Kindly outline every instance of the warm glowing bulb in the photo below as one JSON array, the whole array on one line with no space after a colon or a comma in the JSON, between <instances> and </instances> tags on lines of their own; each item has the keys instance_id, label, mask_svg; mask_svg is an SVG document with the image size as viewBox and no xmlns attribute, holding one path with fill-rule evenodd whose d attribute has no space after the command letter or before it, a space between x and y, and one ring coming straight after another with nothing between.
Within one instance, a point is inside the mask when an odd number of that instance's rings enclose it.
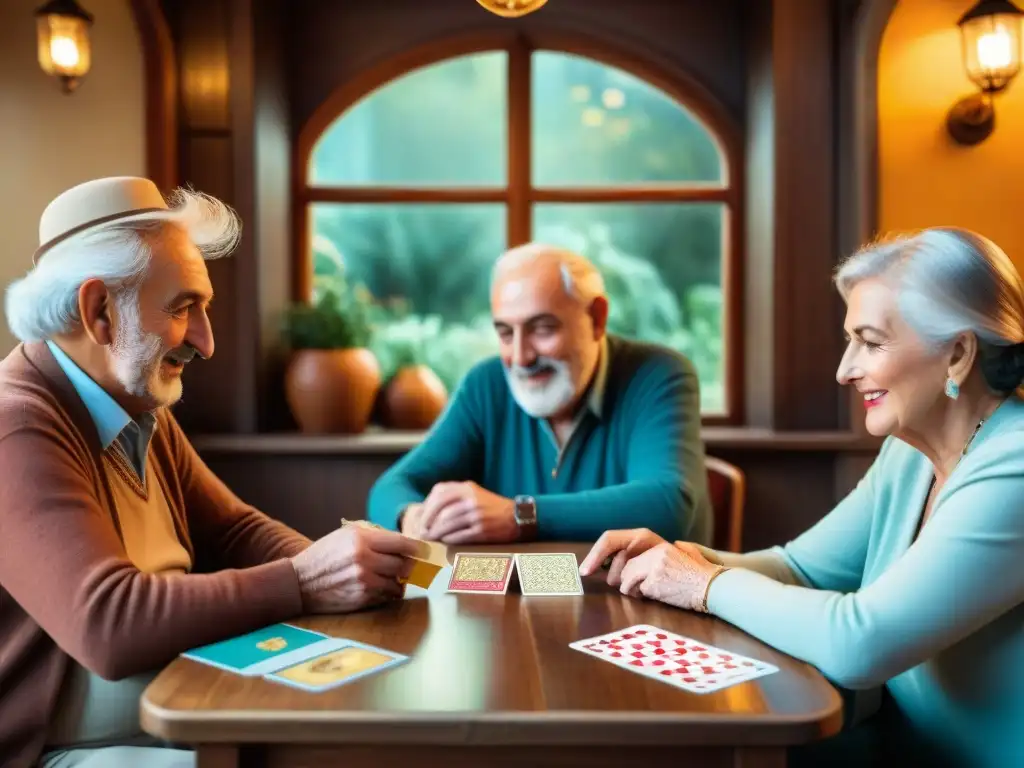
<instances>
[{"instance_id":1,"label":"warm glowing bulb","mask_svg":"<svg viewBox=\"0 0 1024 768\"><path fill-rule=\"evenodd\" d=\"M998 69L1010 65L1012 61L1011 37L1004 28L999 28L995 31L981 35L977 41L977 51L979 64L986 69Z\"/></svg>"},{"instance_id":2,"label":"warm glowing bulb","mask_svg":"<svg viewBox=\"0 0 1024 768\"><path fill-rule=\"evenodd\" d=\"M62 36L54 36L50 42L50 55L52 60L55 65L61 68L68 69L76 67L80 60L80 56L78 48L74 39L70 37Z\"/></svg>"}]
</instances>

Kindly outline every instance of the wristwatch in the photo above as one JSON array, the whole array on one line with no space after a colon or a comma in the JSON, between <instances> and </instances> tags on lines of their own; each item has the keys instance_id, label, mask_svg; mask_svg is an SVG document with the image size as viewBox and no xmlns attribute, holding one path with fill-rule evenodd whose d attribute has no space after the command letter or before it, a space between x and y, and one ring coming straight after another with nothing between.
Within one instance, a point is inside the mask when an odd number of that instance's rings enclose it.
<instances>
[{"instance_id":1,"label":"wristwatch","mask_svg":"<svg viewBox=\"0 0 1024 768\"><path fill-rule=\"evenodd\" d=\"M525 495L518 495L514 497L514 518L519 530L521 540L530 541L536 537L537 523L537 512L535 499L531 496Z\"/></svg>"}]
</instances>

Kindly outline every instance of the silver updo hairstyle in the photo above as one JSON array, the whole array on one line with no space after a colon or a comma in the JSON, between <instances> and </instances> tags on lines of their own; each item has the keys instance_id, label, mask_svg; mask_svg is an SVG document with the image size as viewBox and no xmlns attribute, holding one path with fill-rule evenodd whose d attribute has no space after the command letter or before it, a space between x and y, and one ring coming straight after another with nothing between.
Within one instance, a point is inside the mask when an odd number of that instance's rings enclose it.
<instances>
[{"instance_id":1,"label":"silver updo hairstyle","mask_svg":"<svg viewBox=\"0 0 1024 768\"><path fill-rule=\"evenodd\" d=\"M865 279L880 276L892 277L898 289L899 311L905 320L925 342L937 348L964 332L974 333L978 340L980 369L989 387L1000 394L1024 389L1024 282L1006 253L987 238L965 229L944 226L876 241L858 250L842 263L836 273L836 285L845 301L855 285Z\"/></svg>"}]
</instances>

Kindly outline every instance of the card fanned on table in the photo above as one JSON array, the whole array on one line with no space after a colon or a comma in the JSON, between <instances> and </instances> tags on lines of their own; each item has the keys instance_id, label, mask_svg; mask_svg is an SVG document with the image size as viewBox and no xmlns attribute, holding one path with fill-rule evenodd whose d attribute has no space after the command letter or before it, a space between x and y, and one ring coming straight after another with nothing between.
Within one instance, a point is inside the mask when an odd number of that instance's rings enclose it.
<instances>
[{"instance_id":1,"label":"card fanned on table","mask_svg":"<svg viewBox=\"0 0 1024 768\"><path fill-rule=\"evenodd\" d=\"M247 634L191 650L181 655L186 658L249 677L261 676L268 680L315 692L338 686L407 661L407 656L345 638L334 637L287 624L276 624Z\"/></svg>"},{"instance_id":2,"label":"card fanned on table","mask_svg":"<svg viewBox=\"0 0 1024 768\"><path fill-rule=\"evenodd\" d=\"M571 643L571 648L645 676L665 682L692 693L702 694L720 690L731 686L778 672L776 666L737 654L649 625L636 625L623 630Z\"/></svg>"},{"instance_id":3,"label":"card fanned on table","mask_svg":"<svg viewBox=\"0 0 1024 768\"><path fill-rule=\"evenodd\" d=\"M449 593L506 594L514 567L514 556L510 554L470 553L456 553L448 586Z\"/></svg>"},{"instance_id":4,"label":"card fanned on table","mask_svg":"<svg viewBox=\"0 0 1024 768\"><path fill-rule=\"evenodd\" d=\"M581 595L583 591L577 559L574 553L520 553L515 555L515 563L521 594L525 596L546 595L552 596Z\"/></svg>"}]
</instances>

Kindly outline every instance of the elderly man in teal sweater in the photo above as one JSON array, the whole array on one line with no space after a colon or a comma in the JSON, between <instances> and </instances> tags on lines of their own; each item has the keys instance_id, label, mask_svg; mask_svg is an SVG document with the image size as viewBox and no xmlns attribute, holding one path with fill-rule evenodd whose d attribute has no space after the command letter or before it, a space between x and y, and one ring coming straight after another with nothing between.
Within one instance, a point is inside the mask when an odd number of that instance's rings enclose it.
<instances>
[{"instance_id":1,"label":"elderly man in teal sweater","mask_svg":"<svg viewBox=\"0 0 1024 768\"><path fill-rule=\"evenodd\" d=\"M609 306L600 272L580 255L553 246L530 244L509 250L495 264L491 294L493 320L500 344L500 354L473 367L424 441L383 474L370 492L368 518L374 522L416 537L453 544L479 544L534 540L593 541L609 528L648 528L667 538L710 542L712 522L700 430L699 386L694 364L676 351L609 335L606 330Z\"/></svg>"}]
</instances>

